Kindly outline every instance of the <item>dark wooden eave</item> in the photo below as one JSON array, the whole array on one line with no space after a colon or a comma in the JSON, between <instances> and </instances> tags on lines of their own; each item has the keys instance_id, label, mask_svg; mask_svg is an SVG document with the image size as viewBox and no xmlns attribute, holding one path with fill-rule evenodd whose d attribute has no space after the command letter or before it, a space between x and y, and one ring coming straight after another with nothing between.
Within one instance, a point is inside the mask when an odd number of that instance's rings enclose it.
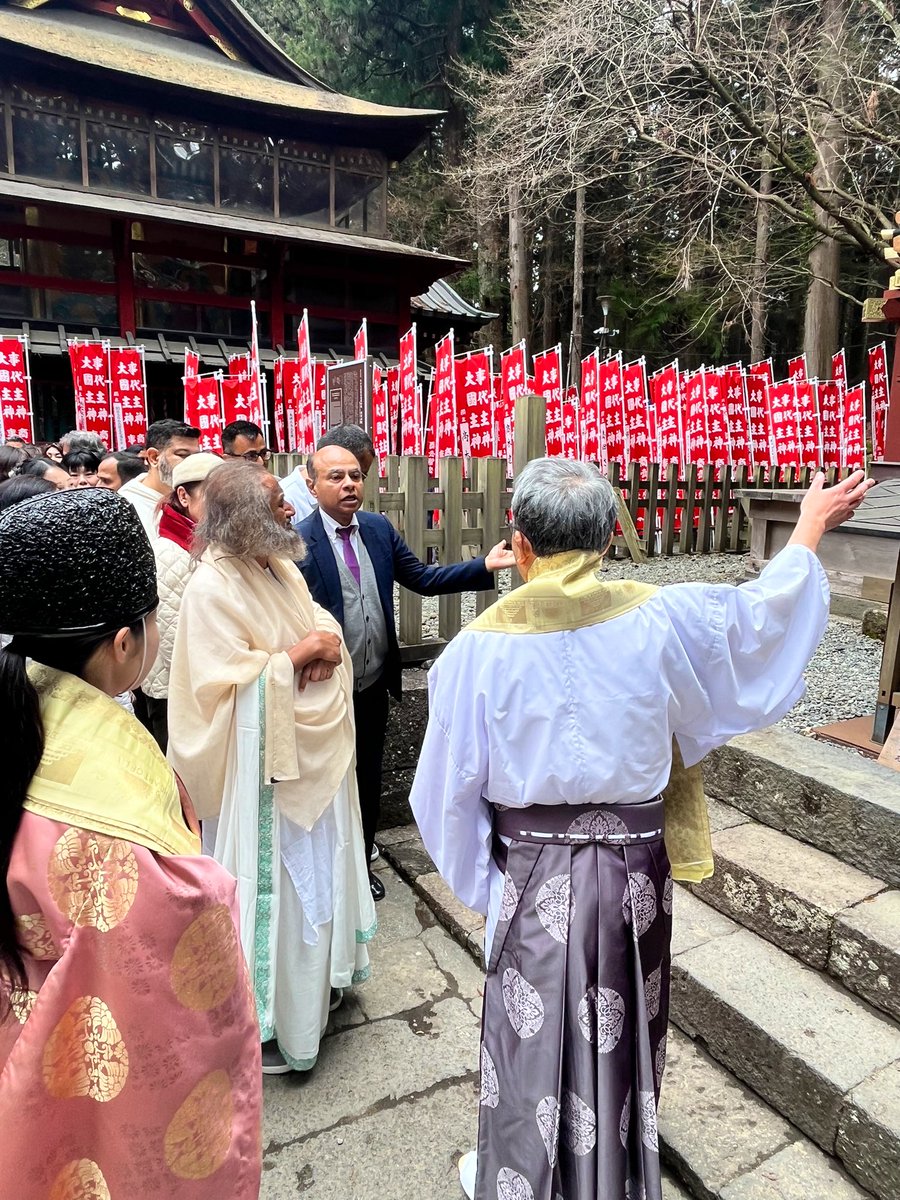
<instances>
[{"instance_id":1,"label":"dark wooden eave","mask_svg":"<svg viewBox=\"0 0 900 1200\"><path fill-rule=\"evenodd\" d=\"M190 41L149 26L67 8L44 7L29 12L0 2L0 64L6 77L25 62L42 79L51 79L63 90L67 79L102 95L116 96L122 104L148 97L162 108L176 106L186 111L228 110L242 114L245 123L278 137L289 126L294 136L309 136L308 130L319 129L339 143L380 147L392 158L402 159L415 148L442 113L436 111L392 107L350 97L318 85L287 78L284 62L277 77L255 65L230 59L212 45ZM235 21L238 8L228 5Z\"/></svg>"}]
</instances>

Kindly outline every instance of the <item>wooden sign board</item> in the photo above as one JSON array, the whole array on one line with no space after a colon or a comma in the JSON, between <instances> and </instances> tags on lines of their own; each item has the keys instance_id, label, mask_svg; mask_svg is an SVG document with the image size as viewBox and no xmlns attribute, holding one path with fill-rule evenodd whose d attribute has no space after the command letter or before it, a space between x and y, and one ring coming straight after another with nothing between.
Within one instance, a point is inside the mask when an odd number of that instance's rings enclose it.
<instances>
[{"instance_id":1,"label":"wooden sign board","mask_svg":"<svg viewBox=\"0 0 900 1200\"><path fill-rule=\"evenodd\" d=\"M355 424L369 431L371 426L371 373L368 367L368 359L346 363L341 363L327 368L326 382L327 392L327 430L342 424Z\"/></svg>"}]
</instances>

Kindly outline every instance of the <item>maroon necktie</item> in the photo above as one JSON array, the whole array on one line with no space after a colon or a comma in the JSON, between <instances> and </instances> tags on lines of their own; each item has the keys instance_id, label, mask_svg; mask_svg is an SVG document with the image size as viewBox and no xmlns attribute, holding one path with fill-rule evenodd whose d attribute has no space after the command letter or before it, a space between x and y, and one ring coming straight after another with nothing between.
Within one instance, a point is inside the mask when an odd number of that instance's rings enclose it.
<instances>
[{"instance_id":1,"label":"maroon necktie","mask_svg":"<svg viewBox=\"0 0 900 1200\"><path fill-rule=\"evenodd\" d=\"M351 541L353 527L337 527L337 533L343 542L343 555L345 563L354 579L358 587L361 587L361 581L359 563Z\"/></svg>"}]
</instances>

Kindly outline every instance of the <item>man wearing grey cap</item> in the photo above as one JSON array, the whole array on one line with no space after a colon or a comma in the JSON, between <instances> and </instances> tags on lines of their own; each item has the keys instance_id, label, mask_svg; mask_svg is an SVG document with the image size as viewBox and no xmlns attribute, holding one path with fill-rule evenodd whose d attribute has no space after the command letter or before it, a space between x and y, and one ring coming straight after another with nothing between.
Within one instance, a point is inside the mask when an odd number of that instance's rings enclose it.
<instances>
[{"instance_id":1,"label":"man wearing grey cap","mask_svg":"<svg viewBox=\"0 0 900 1200\"><path fill-rule=\"evenodd\" d=\"M152 542L156 562L160 602L158 612L160 639L159 652L141 689L146 701L147 726L164 753L168 742L167 718L169 675L182 596L190 573L194 528L204 515L204 493L207 479L211 471L221 467L223 460L215 454L205 452L191 455L177 463L172 473L173 489L161 508L157 536Z\"/></svg>"}]
</instances>

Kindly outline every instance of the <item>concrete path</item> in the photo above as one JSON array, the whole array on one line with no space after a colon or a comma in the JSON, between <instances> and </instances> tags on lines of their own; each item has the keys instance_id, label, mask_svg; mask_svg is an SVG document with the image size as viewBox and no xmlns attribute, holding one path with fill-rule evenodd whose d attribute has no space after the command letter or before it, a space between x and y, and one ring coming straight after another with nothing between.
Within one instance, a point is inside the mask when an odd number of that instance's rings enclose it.
<instances>
[{"instance_id":1,"label":"concrete path","mask_svg":"<svg viewBox=\"0 0 900 1200\"><path fill-rule=\"evenodd\" d=\"M349 994L333 1019L313 1072L265 1078L262 1200L464 1200L455 1164L460 1154L474 1147L477 1121L479 1031L483 975L470 956L438 925L429 907L385 864L380 871L388 896L377 905L379 932L371 947L372 979ZM667 1181L666 1200L684 1200L686 1193Z\"/></svg>"}]
</instances>

